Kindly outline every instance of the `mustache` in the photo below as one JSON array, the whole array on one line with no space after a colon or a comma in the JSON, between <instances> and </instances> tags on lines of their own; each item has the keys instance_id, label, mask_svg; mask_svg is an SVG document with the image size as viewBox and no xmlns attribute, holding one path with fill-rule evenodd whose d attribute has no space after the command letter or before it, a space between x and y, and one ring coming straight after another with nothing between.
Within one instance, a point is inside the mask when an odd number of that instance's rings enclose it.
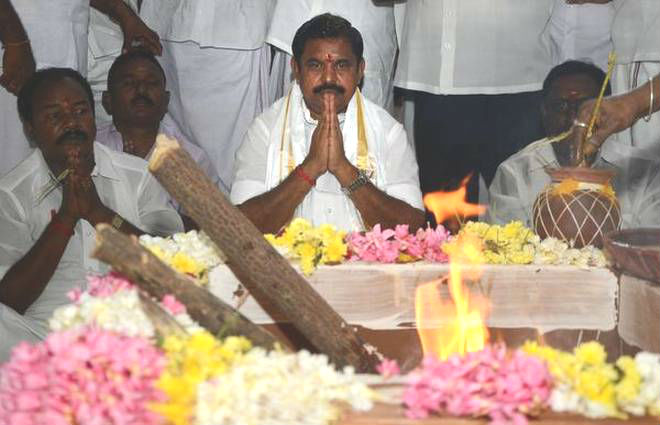
<instances>
[{"instance_id":1,"label":"mustache","mask_svg":"<svg viewBox=\"0 0 660 425\"><path fill-rule=\"evenodd\" d=\"M141 101L150 106L154 106L155 103L149 98L143 95L137 95L131 100L131 104L134 105Z\"/></svg>"},{"instance_id":2,"label":"mustache","mask_svg":"<svg viewBox=\"0 0 660 425\"><path fill-rule=\"evenodd\" d=\"M87 133L81 130L77 129L72 129L66 131L56 139L56 144L59 145L66 143L75 141L80 142L87 141L88 137Z\"/></svg>"},{"instance_id":3,"label":"mustache","mask_svg":"<svg viewBox=\"0 0 660 425\"><path fill-rule=\"evenodd\" d=\"M329 90L334 91L338 94L344 94L346 90L342 87L334 84L323 84L313 89L314 94L318 94L322 92L323 91Z\"/></svg>"}]
</instances>

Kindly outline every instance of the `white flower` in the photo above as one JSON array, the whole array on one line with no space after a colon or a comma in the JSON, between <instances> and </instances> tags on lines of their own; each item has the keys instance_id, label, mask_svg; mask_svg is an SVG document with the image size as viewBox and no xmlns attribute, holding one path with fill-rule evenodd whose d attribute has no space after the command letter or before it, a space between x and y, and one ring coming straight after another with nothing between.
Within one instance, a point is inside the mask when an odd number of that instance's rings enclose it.
<instances>
[{"instance_id":1,"label":"white flower","mask_svg":"<svg viewBox=\"0 0 660 425\"><path fill-rule=\"evenodd\" d=\"M557 265L571 265L583 268L594 267L605 267L607 264L606 258L601 250L592 246L587 246L581 249L572 248L566 243L556 238L549 237L541 241L535 243L536 255L535 253L534 264Z\"/></svg>"},{"instance_id":2,"label":"white flower","mask_svg":"<svg viewBox=\"0 0 660 425\"><path fill-rule=\"evenodd\" d=\"M368 386L356 380L352 368L339 373L328 361L327 357L322 355L313 355L304 351L293 354L277 352L268 353L261 349L255 348L225 374L216 380L203 383L198 387L198 396L196 410L196 424L201 425L246 424L325 424L337 419L340 411L336 404L341 401L350 405L355 409L366 410L371 408L374 395Z\"/></svg>"},{"instance_id":3,"label":"white flower","mask_svg":"<svg viewBox=\"0 0 660 425\"><path fill-rule=\"evenodd\" d=\"M92 324L102 329L116 332L131 336L138 336L150 338L154 336L154 327L141 308L139 297L136 289L126 289L104 297L95 297L86 292L82 293L78 301L74 304L64 306L56 309L49 322L51 330L56 331L66 330Z\"/></svg>"},{"instance_id":4,"label":"white flower","mask_svg":"<svg viewBox=\"0 0 660 425\"><path fill-rule=\"evenodd\" d=\"M199 263L210 269L220 264L225 262L226 258L224 254L211 240L204 232L198 232L194 230L185 233L178 233L166 238L144 235L140 236L140 242L147 247L155 246L161 249L167 258L171 259L177 252L182 252Z\"/></svg>"}]
</instances>

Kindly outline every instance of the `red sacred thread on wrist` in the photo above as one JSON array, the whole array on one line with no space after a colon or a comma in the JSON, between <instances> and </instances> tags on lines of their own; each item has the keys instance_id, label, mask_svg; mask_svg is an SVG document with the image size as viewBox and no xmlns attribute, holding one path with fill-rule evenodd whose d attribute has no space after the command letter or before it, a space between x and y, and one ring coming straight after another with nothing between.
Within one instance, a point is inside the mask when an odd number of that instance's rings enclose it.
<instances>
[{"instance_id":1,"label":"red sacred thread on wrist","mask_svg":"<svg viewBox=\"0 0 660 425\"><path fill-rule=\"evenodd\" d=\"M62 221L57 215L53 215L51 219L50 225L53 230L62 235L66 237L71 237L74 233L74 228Z\"/></svg>"},{"instance_id":2,"label":"red sacred thread on wrist","mask_svg":"<svg viewBox=\"0 0 660 425\"><path fill-rule=\"evenodd\" d=\"M302 168L302 167L299 166L295 168L294 172L296 176L307 182L310 186L314 187L316 182L316 181L309 176Z\"/></svg>"}]
</instances>

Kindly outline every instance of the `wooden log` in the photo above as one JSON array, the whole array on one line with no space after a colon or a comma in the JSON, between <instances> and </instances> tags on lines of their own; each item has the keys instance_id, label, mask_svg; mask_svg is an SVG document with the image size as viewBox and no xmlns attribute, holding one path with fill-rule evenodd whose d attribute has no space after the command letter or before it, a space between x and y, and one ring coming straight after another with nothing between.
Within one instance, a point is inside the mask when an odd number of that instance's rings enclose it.
<instances>
[{"instance_id":1,"label":"wooden log","mask_svg":"<svg viewBox=\"0 0 660 425\"><path fill-rule=\"evenodd\" d=\"M228 259L227 264L255 298L269 303L286 315L288 320L318 349L327 355L336 366L352 365L359 371L373 371L379 360L356 333L307 282L264 238L260 231L236 208L229 202L192 159L186 151L180 148L177 142L161 135L157 140L157 146L150 162L150 170L168 191L174 197L226 255Z\"/></svg>"},{"instance_id":2,"label":"wooden log","mask_svg":"<svg viewBox=\"0 0 660 425\"><path fill-rule=\"evenodd\" d=\"M91 256L107 263L153 297L161 300L166 294L172 294L186 306L188 314L203 327L213 334L222 336L239 335L250 339L254 345L272 349L278 340L263 328L252 323L241 314L196 284L193 279L177 272L164 263L140 244L137 238L125 235L106 224L98 224L97 229L97 245Z\"/></svg>"},{"instance_id":3,"label":"wooden log","mask_svg":"<svg viewBox=\"0 0 660 425\"><path fill-rule=\"evenodd\" d=\"M140 290L138 293L142 309L153 324L158 337L163 339L169 336L185 337L188 333L179 323L145 292Z\"/></svg>"},{"instance_id":4,"label":"wooden log","mask_svg":"<svg viewBox=\"0 0 660 425\"><path fill-rule=\"evenodd\" d=\"M378 403L370 412L348 412L342 420L338 421L338 425L486 425L491 422L486 419L475 419L444 416L431 416L425 419L412 419L406 417L402 406ZM620 419L602 419L596 420L570 414L562 414L551 412L547 412L536 418L530 420L530 424L547 425L619 425L623 424L636 425L657 425L659 419L648 417L632 417L624 421Z\"/></svg>"}]
</instances>

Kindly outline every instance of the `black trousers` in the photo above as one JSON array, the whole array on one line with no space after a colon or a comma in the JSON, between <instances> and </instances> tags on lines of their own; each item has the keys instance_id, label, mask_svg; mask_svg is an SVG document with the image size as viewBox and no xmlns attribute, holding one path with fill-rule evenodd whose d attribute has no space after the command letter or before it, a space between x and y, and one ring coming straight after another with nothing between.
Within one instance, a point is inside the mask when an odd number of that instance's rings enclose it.
<instances>
[{"instance_id":1,"label":"black trousers","mask_svg":"<svg viewBox=\"0 0 660 425\"><path fill-rule=\"evenodd\" d=\"M435 95L423 92L414 92L415 106L414 126L416 151L420 172L420 182L423 193L441 190L451 190L457 188L464 177L472 173L473 177L468 186L468 199L472 202L478 202L478 174L482 175L489 186L499 164L526 145L542 137L543 133L540 116L541 92L534 92L500 95Z\"/></svg>"}]
</instances>

